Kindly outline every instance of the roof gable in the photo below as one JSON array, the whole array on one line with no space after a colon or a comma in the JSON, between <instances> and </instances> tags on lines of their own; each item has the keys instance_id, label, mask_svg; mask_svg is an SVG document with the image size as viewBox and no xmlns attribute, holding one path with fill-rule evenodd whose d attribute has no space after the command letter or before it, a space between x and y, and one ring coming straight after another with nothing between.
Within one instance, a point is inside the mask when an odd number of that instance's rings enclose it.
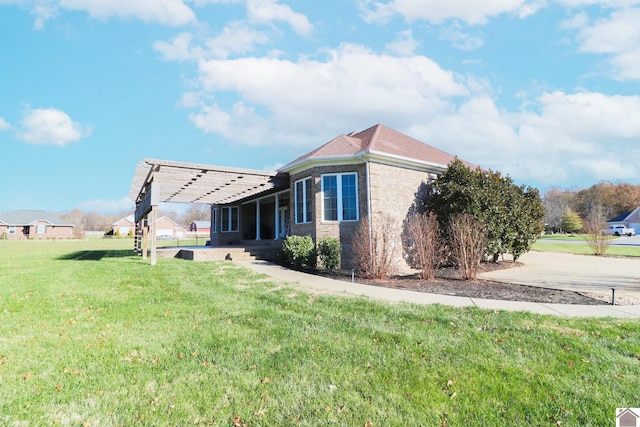
<instances>
[{"instance_id":1,"label":"roof gable","mask_svg":"<svg viewBox=\"0 0 640 427\"><path fill-rule=\"evenodd\" d=\"M628 211L608 220L607 222L621 222L626 220L634 211Z\"/></svg>"},{"instance_id":2,"label":"roof gable","mask_svg":"<svg viewBox=\"0 0 640 427\"><path fill-rule=\"evenodd\" d=\"M287 172L308 162L355 158L368 155L374 156L378 159L396 160L400 159L418 164L430 165L444 169L454 160L454 156L384 125L379 124L362 131L339 136L318 148L302 156L285 166L281 170ZM468 166L475 167L475 165L465 162Z\"/></svg>"},{"instance_id":3,"label":"roof gable","mask_svg":"<svg viewBox=\"0 0 640 427\"><path fill-rule=\"evenodd\" d=\"M16 226L22 226L31 225L38 221L43 221L56 226L73 226L73 225L52 214L42 210L19 210L6 213L0 216L0 220L7 225Z\"/></svg>"}]
</instances>

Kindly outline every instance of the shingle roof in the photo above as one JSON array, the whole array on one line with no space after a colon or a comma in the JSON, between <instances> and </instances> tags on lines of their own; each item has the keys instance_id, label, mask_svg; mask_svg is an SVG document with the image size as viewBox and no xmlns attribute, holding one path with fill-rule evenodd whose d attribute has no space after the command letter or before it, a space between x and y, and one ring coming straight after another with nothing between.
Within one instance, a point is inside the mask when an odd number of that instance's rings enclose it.
<instances>
[{"instance_id":1,"label":"shingle roof","mask_svg":"<svg viewBox=\"0 0 640 427\"><path fill-rule=\"evenodd\" d=\"M633 211L628 211L608 220L607 222L620 222L626 220L627 217L633 213Z\"/></svg>"},{"instance_id":2,"label":"shingle roof","mask_svg":"<svg viewBox=\"0 0 640 427\"><path fill-rule=\"evenodd\" d=\"M6 213L0 215L0 222L12 226L23 226L30 225L38 221L43 221L47 222L51 225L60 226L73 226L73 225L52 214L42 210L19 210Z\"/></svg>"},{"instance_id":3,"label":"shingle roof","mask_svg":"<svg viewBox=\"0 0 640 427\"><path fill-rule=\"evenodd\" d=\"M456 157L443 151L386 126L379 124L362 131L339 136L316 149L302 156L280 169L286 171L304 162L326 158L343 158L356 157L367 154L374 154L409 160L421 163L431 164L437 166L445 167ZM465 162L468 166L475 167L475 165Z\"/></svg>"}]
</instances>

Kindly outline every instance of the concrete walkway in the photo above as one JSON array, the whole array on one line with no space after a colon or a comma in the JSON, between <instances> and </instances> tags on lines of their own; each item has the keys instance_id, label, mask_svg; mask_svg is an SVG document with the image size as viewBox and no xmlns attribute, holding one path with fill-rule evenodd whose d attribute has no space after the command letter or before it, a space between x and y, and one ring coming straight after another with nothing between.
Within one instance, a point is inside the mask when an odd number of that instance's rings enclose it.
<instances>
[{"instance_id":1,"label":"concrete walkway","mask_svg":"<svg viewBox=\"0 0 640 427\"><path fill-rule=\"evenodd\" d=\"M425 293L372 286L336 280L292 270L264 261L237 261L237 263L258 273L267 275L279 281L300 286L307 290L322 293L363 296L378 300L390 302L406 302L418 304L441 304L454 307L474 306L487 309L521 311L567 317L608 317L640 319L640 305L627 306L615 305L586 305L552 304L483 299ZM531 269L524 270L536 262L535 256L530 259L526 256L521 259L526 266L502 271L512 272L511 278L505 281L515 283L524 282L525 277L534 277ZM560 273L559 277L568 276L578 281L578 275L565 270ZM636 265L636 279L640 274L640 260ZM520 278L515 278L517 270L525 271ZM483 277L503 281L497 278ZM582 285L587 285L582 281Z\"/></svg>"}]
</instances>

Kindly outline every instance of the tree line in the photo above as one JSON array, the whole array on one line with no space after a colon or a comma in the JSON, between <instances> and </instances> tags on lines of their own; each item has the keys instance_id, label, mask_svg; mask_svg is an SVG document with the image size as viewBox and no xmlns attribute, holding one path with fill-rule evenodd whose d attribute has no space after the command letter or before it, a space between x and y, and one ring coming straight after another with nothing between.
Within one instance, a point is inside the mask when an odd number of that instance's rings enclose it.
<instances>
[{"instance_id":1,"label":"tree line","mask_svg":"<svg viewBox=\"0 0 640 427\"><path fill-rule=\"evenodd\" d=\"M561 189L556 187L548 189L543 193L542 200L545 212L545 222L547 230L556 231L565 231L563 225L563 219L566 223L568 218L579 218L582 222L596 217L603 222L616 216L633 210L640 206L640 185L635 185L628 183L614 183L607 181L602 181L586 189Z\"/></svg>"}]
</instances>

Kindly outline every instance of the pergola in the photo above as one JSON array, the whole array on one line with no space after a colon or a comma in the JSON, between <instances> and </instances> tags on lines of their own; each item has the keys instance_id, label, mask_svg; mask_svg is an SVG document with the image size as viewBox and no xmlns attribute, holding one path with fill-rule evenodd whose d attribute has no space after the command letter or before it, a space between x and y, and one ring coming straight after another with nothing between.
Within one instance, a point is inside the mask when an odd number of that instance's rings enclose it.
<instances>
[{"instance_id":1,"label":"pergola","mask_svg":"<svg viewBox=\"0 0 640 427\"><path fill-rule=\"evenodd\" d=\"M141 250L144 258L147 253L147 233L151 233L151 264L156 265L156 250L155 227L158 206L160 202L206 204L226 204L240 201L247 198L277 191L287 187L288 179L277 173L256 170L233 168L201 164L170 161L146 158L137 164L129 196L136 204L135 218L136 228L136 249Z\"/></svg>"}]
</instances>

